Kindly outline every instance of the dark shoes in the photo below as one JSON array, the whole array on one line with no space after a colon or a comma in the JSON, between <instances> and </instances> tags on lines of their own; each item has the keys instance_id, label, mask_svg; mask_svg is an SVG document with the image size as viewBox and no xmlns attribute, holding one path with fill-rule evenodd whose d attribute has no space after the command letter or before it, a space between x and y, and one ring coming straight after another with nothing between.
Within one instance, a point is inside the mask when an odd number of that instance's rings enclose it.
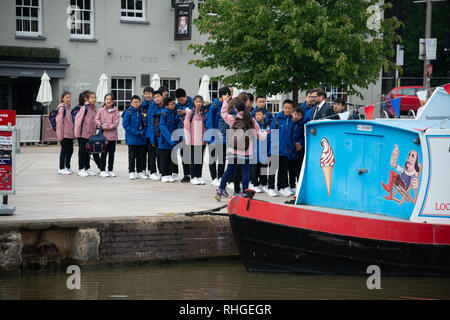
<instances>
[{"instance_id":1,"label":"dark shoes","mask_svg":"<svg viewBox=\"0 0 450 320\"><path fill-rule=\"evenodd\" d=\"M190 181L190 177L189 176L185 176L179 181L182 183L189 183Z\"/></svg>"}]
</instances>

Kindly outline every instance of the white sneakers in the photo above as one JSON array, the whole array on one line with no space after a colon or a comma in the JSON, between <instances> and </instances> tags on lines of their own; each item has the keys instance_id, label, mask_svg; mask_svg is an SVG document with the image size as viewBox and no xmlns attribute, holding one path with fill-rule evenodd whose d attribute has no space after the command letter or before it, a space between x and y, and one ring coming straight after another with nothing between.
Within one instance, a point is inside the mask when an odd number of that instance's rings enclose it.
<instances>
[{"instance_id":1,"label":"white sneakers","mask_svg":"<svg viewBox=\"0 0 450 320\"><path fill-rule=\"evenodd\" d=\"M90 175L85 171L87 170L83 169L79 171L78 175L82 177L87 177Z\"/></svg>"},{"instance_id":2,"label":"white sneakers","mask_svg":"<svg viewBox=\"0 0 450 320\"><path fill-rule=\"evenodd\" d=\"M166 183L171 183L175 182L175 179L170 175L166 176L164 176L161 178L161 182Z\"/></svg>"},{"instance_id":3,"label":"white sneakers","mask_svg":"<svg viewBox=\"0 0 450 320\"><path fill-rule=\"evenodd\" d=\"M292 195L293 194L290 188L288 187L285 188L278 191L279 195L283 196L284 197L288 197Z\"/></svg>"},{"instance_id":4,"label":"white sneakers","mask_svg":"<svg viewBox=\"0 0 450 320\"><path fill-rule=\"evenodd\" d=\"M193 177L195 178L191 178L191 184L196 185L204 185L207 183L202 179L204 178L199 178Z\"/></svg>"},{"instance_id":5,"label":"white sneakers","mask_svg":"<svg viewBox=\"0 0 450 320\"><path fill-rule=\"evenodd\" d=\"M270 197L276 197L278 196L278 192L274 189L266 189L269 190L265 193Z\"/></svg>"},{"instance_id":6,"label":"white sneakers","mask_svg":"<svg viewBox=\"0 0 450 320\"><path fill-rule=\"evenodd\" d=\"M107 172L109 171L106 172L108 173L110 177L116 177L117 175L112 171Z\"/></svg>"},{"instance_id":7,"label":"white sneakers","mask_svg":"<svg viewBox=\"0 0 450 320\"><path fill-rule=\"evenodd\" d=\"M158 173L154 173L152 174L151 174L149 178L151 179L149 180L157 181L161 180L161 175Z\"/></svg>"},{"instance_id":8,"label":"white sneakers","mask_svg":"<svg viewBox=\"0 0 450 320\"><path fill-rule=\"evenodd\" d=\"M253 186L253 187L252 191L253 189L256 193L260 193L263 192L262 186Z\"/></svg>"},{"instance_id":9,"label":"white sneakers","mask_svg":"<svg viewBox=\"0 0 450 320\"><path fill-rule=\"evenodd\" d=\"M60 169L58 170L58 174L65 175L69 175L73 173L73 172L66 168L64 169Z\"/></svg>"},{"instance_id":10,"label":"white sneakers","mask_svg":"<svg viewBox=\"0 0 450 320\"><path fill-rule=\"evenodd\" d=\"M136 172L133 172L129 173L129 178L130 180L134 180L138 177L137 176Z\"/></svg>"},{"instance_id":11,"label":"white sneakers","mask_svg":"<svg viewBox=\"0 0 450 320\"><path fill-rule=\"evenodd\" d=\"M99 176L103 178L104 177L110 177L109 173L105 171L101 171L99 175Z\"/></svg>"},{"instance_id":12,"label":"white sneakers","mask_svg":"<svg viewBox=\"0 0 450 320\"><path fill-rule=\"evenodd\" d=\"M212 186L219 187L220 185L220 183L221 179L215 178L211 183Z\"/></svg>"},{"instance_id":13,"label":"white sneakers","mask_svg":"<svg viewBox=\"0 0 450 320\"><path fill-rule=\"evenodd\" d=\"M138 174L137 172L136 178L139 179L148 179L148 178L144 172L139 172Z\"/></svg>"},{"instance_id":14,"label":"white sneakers","mask_svg":"<svg viewBox=\"0 0 450 320\"><path fill-rule=\"evenodd\" d=\"M86 173L90 176L94 176L98 174L94 172L90 169L88 169L87 171L86 169Z\"/></svg>"}]
</instances>

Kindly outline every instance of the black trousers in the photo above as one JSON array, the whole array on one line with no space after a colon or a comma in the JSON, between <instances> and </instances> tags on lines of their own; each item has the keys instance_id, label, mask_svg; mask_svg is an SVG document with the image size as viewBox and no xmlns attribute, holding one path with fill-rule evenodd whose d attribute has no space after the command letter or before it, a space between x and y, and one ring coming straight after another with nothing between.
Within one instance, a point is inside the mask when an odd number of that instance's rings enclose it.
<instances>
[{"instance_id":1,"label":"black trousers","mask_svg":"<svg viewBox=\"0 0 450 320\"><path fill-rule=\"evenodd\" d=\"M262 186L266 186L270 189L275 189L275 175L273 174L269 174L269 171L270 163L265 164L259 163L251 165L251 169L253 173L252 185L256 186L260 185Z\"/></svg>"},{"instance_id":2,"label":"black trousers","mask_svg":"<svg viewBox=\"0 0 450 320\"><path fill-rule=\"evenodd\" d=\"M61 142L61 148L59 162L59 167L61 170L65 168L70 169L70 165L71 159L73 152L73 139L64 138Z\"/></svg>"},{"instance_id":3,"label":"black trousers","mask_svg":"<svg viewBox=\"0 0 450 320\"><path fill-rule=\"evenodd\" d=\"M235 171L234 169L233 176L234 192L238 194L241 190L242 176L242 165L240 164L236 164Z\"/></svg>"},{"instance_id":4,"label":"black trousers","mask_svg":"<svg viewBox=\"0 0 450 320\"><path fill-rule=\"evenodd\" d=\"M183 173L184 176L190 176L190 166L189 161L185 161L184 156L183 158L184 152L185 149L187 152L191 151L189 150L190 148L186 144L184 139L182 142L182 148L180 149L180 153L182 161ZM190 159L190 155L188 153L187 157L187 159ZM178 173L178 168L177 171L176 173Z\"/></svg>"},{"instance_id":5,"label":"black trousers","mask_svg":"<svg viewBox=\"0 0 450 320\"><path fill-rule=\"evenodd\" d=\"M190 155L191 159L190 164L190 172L191 178L199 178L202 176L203 158L206 145L201 145L203 146L191 146Z\"/></svg>"},{"instance_id":6,"label":"black trousers","mask_svg":"<svg viewBox=\"0 0 450 320\"><path fill-rule=\"evenodd\" d=\"M288 163L289 185L290 188L296 188L296 183L299 177L303 161L304 154L303 147L300 151L300 154L299 159L295 160L289 160Z\"/></svg>"},{"instance_id":7,"label":"black trousers","mask_svg":"<svg viewBox=\"0 0 450 320\"><path fill-rule=\"evenodd\" d=\"M144 145L128 145L128 155L129 173L136 172L141 172L145 170L145 160L146 146Z\"/></svg>"},{"instance_id":8,"label":"black trousers","mask_svg":"<svg viewBox=\"0 0 450 320\"><path fill-rule=\"evenodd\" d=\"M160 164L161 168L161 175L164 176L168 176L172 174L173 173L178 173L178 163L174 163L171 158L172 149L158 149L158 154L159 158L158 160Z\"/></svg>"},{"instance_id":9,"label":"black trousers","mask_svg":"<svg viewBox=\"0 0 450 320\"><path fill-rule=\"evenodd\" d=\"M150 174L153 174L157 172L157 167L160 174L161 172L161 166L158 155L158 149L156 144L155 148L151 143L152 142L148 141L148 170Z\"/></svg>"},{"instance_id":10,"label":"black trousers","mask_svg":"<svg viewBox=\"0 0 450 320\"><path fill-rule=\"evenodd\" d=\"M79 168L80 170L84 169L86 170L90 169L90 159L89 154L86 148L86 144L87 144L89 140L84 138L78 138L78 143L79 149L78 154ZM100 156L97 154L93 154L93 159L96 164L100 169Z\"/></svg>"},{"instance_id":11,"label":"black trousers","mask_svg":"<svg viewBox=\"0 0 450 320\"><path fill-rule=\"evenodd\" d=\"M288 183L288 167L289 167L288 163L289 161L287 156L279 156L278 159L279 159L279 163L277 180L277 184L278 190L284 189L285 188L289 186Z\"/></svg>"},{"instance_id":12,"label":"black trousers","mask_svg":"<svg viewBox=\"0 0 450 320\"><path fill-rule=\"evenodd\" d=\"M211 144L208 146L209 150L209 167L210 173L212 180L215 180L216 178L220 179L222 177L225 170L226 152L226 144ZM216 149L219 149L220 147L221 153L221 157L214 160L216 156Z\"/></svg>"},{"instance_id":13,"label":"black trousers","mask_svg":"<svg viewBox=\"0 0 450 320\"><path fill-rule=\"evenodd\" d=\"M116 141L108 141L105 151L101 154L100 159L100 169L101 171L105 171L106 167L106 160L108 157L108 171L113 171L115 153L116 149Z\"/></svg>"}]
</instances>

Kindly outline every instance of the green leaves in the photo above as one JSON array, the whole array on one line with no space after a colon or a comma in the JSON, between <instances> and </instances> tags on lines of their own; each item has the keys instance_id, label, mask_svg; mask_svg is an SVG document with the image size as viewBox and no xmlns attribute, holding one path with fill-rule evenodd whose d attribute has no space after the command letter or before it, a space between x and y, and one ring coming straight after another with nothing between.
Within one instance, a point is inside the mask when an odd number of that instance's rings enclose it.
<instances>
[{"instance_id":1,"label":"green leaves","mask_svg":"<svg viewBox=\"0 0 450 320\"><path fill-rule=\"evenodd\" d=\"M199 18L194 21L200 33L210 36L204 44L193 44L188 47L200 58L189 62L201 68L213 68L222 67L235 73L222 79L228 83L241 84L246 88L253 88L257 91L272 94L291 91L295 88L306 89L322 85L328 85L349 87L351 93L356 93L355 86L364 87L377 81L381 67L393 65L386 59L394 52L395 30L400 24L395 18L383 21L382 25L383 37L377 37L377 32L367 27L367 19L371 16L366 9L379 1L372 0L278 0L208 0L201 6Z\"/></svg>"}]
</instances>

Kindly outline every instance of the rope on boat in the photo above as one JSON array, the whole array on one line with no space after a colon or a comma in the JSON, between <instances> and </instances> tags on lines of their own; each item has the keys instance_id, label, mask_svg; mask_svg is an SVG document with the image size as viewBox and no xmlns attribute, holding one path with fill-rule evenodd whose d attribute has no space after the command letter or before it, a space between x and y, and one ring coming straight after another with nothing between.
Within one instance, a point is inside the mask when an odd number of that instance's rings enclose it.
<instances>
[{"instance_id":1,"label":"rope on boat","mask_svg":"<svg viewBox=\"0 0 450 320\"><path fill-rule=\"evenodd\" d=\"M227 207L226 203L225 205L218 207L206 210L201 211L197 211L193 212L183 213L184 215L192 217L192 216L203 215L209 215L224 216L228 216L228 213L223 213L217 212Z\"/></svg>"}]
</instances>

